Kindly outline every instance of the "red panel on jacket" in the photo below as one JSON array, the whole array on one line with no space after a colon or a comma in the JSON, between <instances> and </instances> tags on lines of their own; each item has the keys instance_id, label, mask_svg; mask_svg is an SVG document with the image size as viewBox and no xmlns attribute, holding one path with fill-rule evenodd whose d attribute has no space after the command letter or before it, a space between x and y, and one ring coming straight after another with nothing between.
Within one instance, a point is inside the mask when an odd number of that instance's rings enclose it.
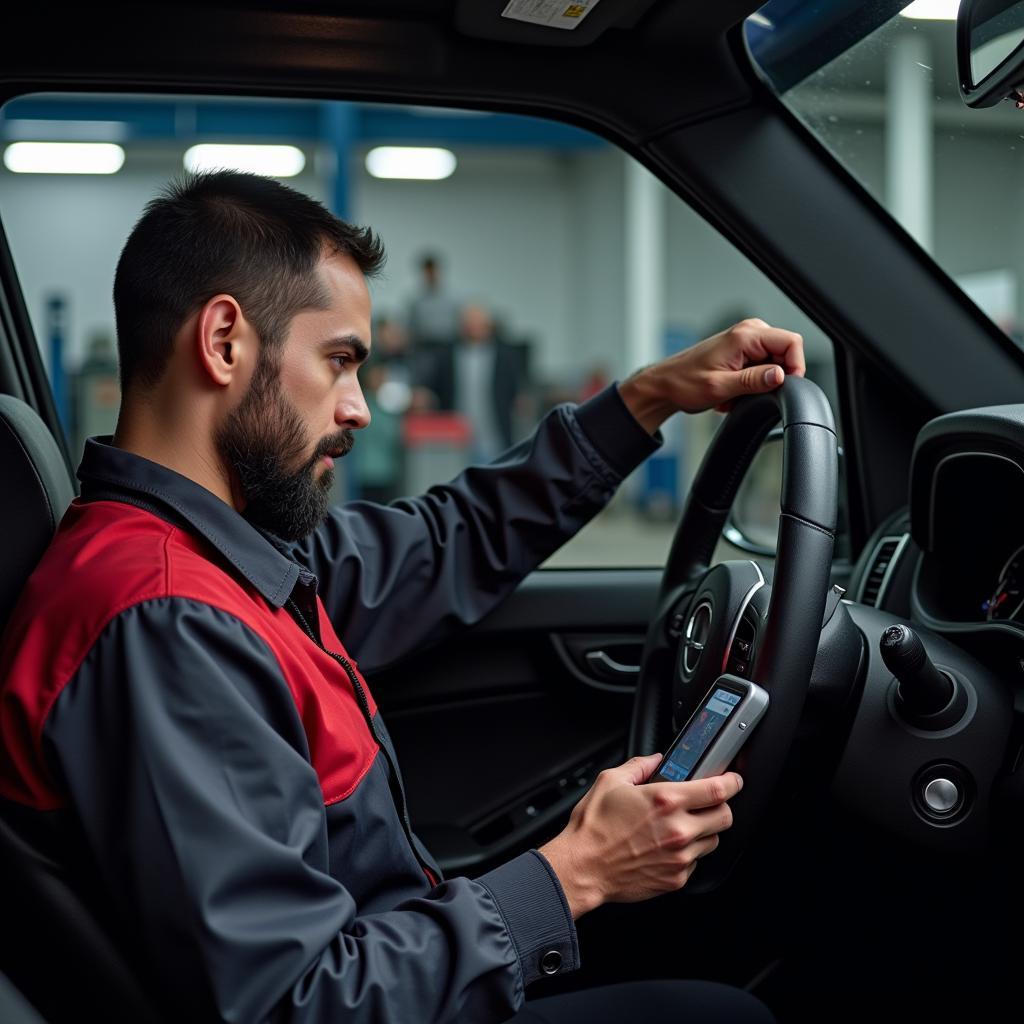
<instances>
[{"instance_id":1,"label":"red panel on jacket","mask_svg":"<svg viewBox=\"0 0 1024 1024\"><path fill-rule=\"evenodd\" d=\"M379 751L366 725L347 674L334 658L320 650L284 609L274 609L204 541L146 511L117 501L76 502L69 508L54 539L23 591L5 634L0 659L0 796L43 810L64 806L65 798L43 759L40 742L49 711L109 622L124 610L147 600L177 597L208 604L235 616L265 640L277 660L298 709L326 803L333 803L351 794ZM332 628L322 634L325 646L348 658ZM371 693L356 669L368 697L371 716L377 710Z\"/></svg>"}]
</instances>

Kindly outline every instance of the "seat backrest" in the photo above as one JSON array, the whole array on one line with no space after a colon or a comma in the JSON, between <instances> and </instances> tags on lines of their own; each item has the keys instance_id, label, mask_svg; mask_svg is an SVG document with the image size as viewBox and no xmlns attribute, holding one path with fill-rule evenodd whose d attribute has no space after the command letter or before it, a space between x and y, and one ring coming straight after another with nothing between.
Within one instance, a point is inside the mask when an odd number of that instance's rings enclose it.
<instances>
[{"instance_id":1,"label":"seat backrest","mask_svg":"<svg viewBox=\"0 0 1024 1024\"><path fill-rule=\"evenodd\" d=\"M80 1020L96 1013L102 1018L140 1022L159 1020L137 974L77 890L67 866L53 856L23 809L0 799L0 963L5 974L50 1022ZM0 395L0 478L3 482L0 518L3 556L0 562L0 632L5 625L21 591L49 543L74 493L64 458L47 427L30 407L13 397Z\"/></svg>"},{"instance_id":2,"label":"seat backrest","mask_svg":"<svg viewBox=\"0 0 1024 1024\"><path fill-rule=\"evenodd\" d=\"M0 501L0 536L3 540L4 555L0 565L0 631L7 621L19 594L53 536L58 524L74 495L72 484L63 456L48 428L28 405L10 396L0 394L0 478L3 482L3 497Z\"/></svg>"},{"instance_id":3,"label":"seat backrest","mask_svg":"<svg viewBox=\"0 0 1024 1024\"><path fill-rule=\"evenodd\" d=\"M116 943L91 907L83 899L67 865L45 853L40 829L23 822L24 813L8 802L0 801L0 967L49 1024L62 1024L90 1019L131 1021L135 1024L157 1024L164 1017L147 991L149 983L141 966L130 961L122 944Z\"/></svg>"}]
</instances>

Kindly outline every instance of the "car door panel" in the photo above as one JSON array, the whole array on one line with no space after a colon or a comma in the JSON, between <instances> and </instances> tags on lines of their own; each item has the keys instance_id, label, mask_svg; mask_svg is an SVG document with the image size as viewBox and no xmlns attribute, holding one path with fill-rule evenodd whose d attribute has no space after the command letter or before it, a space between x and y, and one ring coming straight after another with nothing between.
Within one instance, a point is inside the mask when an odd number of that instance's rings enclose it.
<instances>
[{"instance_id":1,"label":"car door panel","mask_svg":"<svg viewBox=\"0 0 1024 1024\"><path fill-rule=\"evenodd\" d=\"M623 668L638 667L648 623L655 607L662 572L657 569L629 570L541 570L529 576L501 606L469 632L374 675L370 681L398 752L415 829L446 871L477 874L554 835L566 822L570 810L600 770L624 760L636 675L611 672L586 655L600 653ZM835 578L849 579L849 565L837 564Z\"/></svg>"},{"instance_id":2,"label":"car door panel","mask_svg":"<svg viewBox=\"0 0 1024 1024\"><path fill-rule=\"evenodd\" d=\"M415 827L445 871L482 871L555 833L600 769L622 762L635 685L611 684L571 665L563 637L569 637L574 650L608 651L638 663L648 620L654 607L660 576L659 570L562 570L535 572L501 607L468 633L376 675L370 681L398 751Z\"/></svg>"}]
</instances>

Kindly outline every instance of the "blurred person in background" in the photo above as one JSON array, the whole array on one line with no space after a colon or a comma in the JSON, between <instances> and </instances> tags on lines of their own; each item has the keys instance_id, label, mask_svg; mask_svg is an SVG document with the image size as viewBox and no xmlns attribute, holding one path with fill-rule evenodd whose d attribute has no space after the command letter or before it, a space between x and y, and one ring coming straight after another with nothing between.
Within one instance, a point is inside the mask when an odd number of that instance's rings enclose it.
<instances>
[{"instance_id":1,"label":"blurred person in background","mask_svg":"<svg viewBox=\"0 0 1024 1024\"><path fill-rule=\"evenodd\" d=\"M448 291L443 283L439 258L436 254L426 253L420 259L419 266L421 278L419 293L409 302L408 315L408 326L412 344L416 346L422 343L452 345L459 335L460 306L458 302Z\"/></svg>"},{"instance_id":2,"label":"blurred person in background","mask_svg":"<svg viewBox=\"0 0 1024 1024\"><path fill-rule=\"evenodd\" d=\"M424 383L436 396L439 409L459 412L468 420L472 430L471 461L490 461L513 443L516 407L525 388L527 353L524 346L512 344L505 339L490 311L481 304L470 304L461 311L458 343L444 352L437 352L430 375Z\"/></svg>"}]
</instances>

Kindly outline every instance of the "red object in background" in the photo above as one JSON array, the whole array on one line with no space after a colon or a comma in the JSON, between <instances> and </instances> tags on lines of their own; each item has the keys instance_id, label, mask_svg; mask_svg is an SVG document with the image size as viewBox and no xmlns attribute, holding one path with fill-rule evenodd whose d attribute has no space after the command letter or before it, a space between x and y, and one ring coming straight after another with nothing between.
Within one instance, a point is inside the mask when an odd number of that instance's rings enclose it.
<instances>
[{"instance_id":1,"label":"red object in background","mask_svg":"<svg viewBox=\"0 0 1024 1024\"><path fill-rule=\"evenodd\" d=\"M608 377L603 369L595 369L587 377L581 389L580 402L584 401L602 391L609 383Z\"/></svg>"},{"instance_id":2,"label":"red object in background","mask_svg":"<svg viewBox=\"0 0 1024 1024\"><path fill-rule=\"evenodd\" d=\"M453 447L469 447L472 437L472 429L468 419L461 414L446 412L407 413L402 424L403 441L406 446L412 448L430 444L446 444Z\"/></svg>"}]
</instances>

